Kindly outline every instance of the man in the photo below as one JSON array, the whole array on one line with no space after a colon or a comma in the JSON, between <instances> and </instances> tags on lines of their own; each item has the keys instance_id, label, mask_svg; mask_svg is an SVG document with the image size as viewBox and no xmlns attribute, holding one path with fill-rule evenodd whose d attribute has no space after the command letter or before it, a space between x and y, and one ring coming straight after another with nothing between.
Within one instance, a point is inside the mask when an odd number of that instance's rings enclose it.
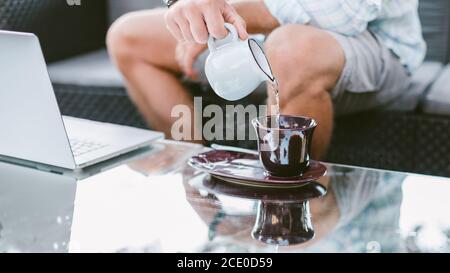
<instances>
[{"instance_id":1,"label":"man","mask_svg":"<svg viewBox=\"0 0 450 273\"><path fill-rule=\"evenodd\" d=\"M192 66L198 55L204 50L208 35L220 39L228 35L223 22L229 22L237 28L240 38L245 39L249 34L266 34L265 50L273 71L280 84L280 105L282 114L310 116L316 119L319 124L314 137L313 156L320 159L325 153L331 137L334 115L341 115L381 107L401 95L408 87L411 72L421 64L426 51L417 10L418 0L248 0L236 1L214 0L169 0L169 10L155 10L132 13L121 18L110 29L107 41L110 53L127 81L130 96L153 128L169 133L172 123L171 110L174 105L182 104L192 107L192 98L182 85L178 76L181 72L195 80L200 72ZM268 92L268 104L274 104L272 93Z\"/></svg>"}]
</instances>

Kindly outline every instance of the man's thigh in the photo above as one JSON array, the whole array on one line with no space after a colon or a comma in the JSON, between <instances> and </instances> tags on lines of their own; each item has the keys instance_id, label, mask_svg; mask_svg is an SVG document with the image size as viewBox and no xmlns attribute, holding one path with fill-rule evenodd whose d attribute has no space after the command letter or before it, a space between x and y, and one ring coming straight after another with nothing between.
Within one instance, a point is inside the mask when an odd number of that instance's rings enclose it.
<instances>
[{"instance_id":1,"label":"man's thigh","mask_svg":"<svg viewBox=\"0 0 450 273\"><path fill-rule=\"evenodd\" d=\"M162 68L177 72L181 71L175 57L175 53L177 42L175 38L169 32L166 27L164 18L166 11L165 9L153 9L128 13L117 20L112 27L113 32L119 32L118 36L122 37L125 41L123 45L129 53L129 56Z\"/></svg>"},{"instance_id":2,"label":"man's thigh","mask_svg":"<svg viewBox=\"0 0 450 273\"><path fill-rule=\"evenodd\" d=\"M338 82L332 92L335 115L342 115L380 108L385 106L406 92L410 82L409 74L398 58L370 31L366 31L362 34L355 37L347 37L335 33L331 33L338 41L344 50L346 57L346 64Z\"/></svg>"}]
</instances>

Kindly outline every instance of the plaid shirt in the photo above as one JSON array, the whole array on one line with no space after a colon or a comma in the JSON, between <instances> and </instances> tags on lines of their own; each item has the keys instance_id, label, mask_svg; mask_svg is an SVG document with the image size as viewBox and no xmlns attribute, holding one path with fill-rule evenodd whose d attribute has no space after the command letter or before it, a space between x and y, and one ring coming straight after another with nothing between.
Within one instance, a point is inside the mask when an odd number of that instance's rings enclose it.
<instances>
[{"instance_id":1,"label":"plaid shirt","mask_svg":"<svg viewBox=\"0 0 450 273\"><path fill-rule=\"evenodd\" d=\"M348 36L355 36L363 32L368 29L377 35L393 53L399 57L402 63L411 72L421 64L424 58L426 51L426 46L422 36L421 26L418 14L418 0L264 0L269 10L278 20L282 24L294 23L299 24L307 24Z\"/></svg>"}]
</instances>

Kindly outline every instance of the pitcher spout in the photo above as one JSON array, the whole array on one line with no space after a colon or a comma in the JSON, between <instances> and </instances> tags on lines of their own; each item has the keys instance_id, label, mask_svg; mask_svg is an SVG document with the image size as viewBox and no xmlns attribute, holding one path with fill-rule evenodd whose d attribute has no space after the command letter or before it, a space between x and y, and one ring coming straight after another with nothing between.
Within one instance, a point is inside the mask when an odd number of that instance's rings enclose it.
<instances>
[{"instance_id":1,"label":"pitcher spout","mask_svg":"<svg viewBox=\"0 0 450 273\"><path fill-rule=\"evenodd\" d=\"M277 81L273 75L273 74L272 70L265 54L261 46L254 39L250 39L248 40L250 51L251 51L255 61L259 68L261 72L261 76L263 81L268 81L273 84Z\"/></svg>"}]
</instances>

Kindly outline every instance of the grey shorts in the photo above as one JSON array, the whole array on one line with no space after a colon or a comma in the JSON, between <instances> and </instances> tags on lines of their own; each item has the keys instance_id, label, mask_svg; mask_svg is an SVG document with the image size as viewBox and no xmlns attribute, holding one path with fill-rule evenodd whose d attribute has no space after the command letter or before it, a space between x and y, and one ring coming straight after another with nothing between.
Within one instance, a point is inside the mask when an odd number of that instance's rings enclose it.
<instances>
[{"instance_id":1,"label":"grey shorts","mask_svg":"<svg viewBox=\"0 0 450 273\"><path fill-rule=\"evenodd\" d=\"M341 75L336 85L331 94L333 101L335 114L339 116L367 110L382 108L406 92L410 84L410 76L406 69L401 63L398 57L391 52L371 31L366 31L360 35L353 37L344 36L333 32L329 32L338 42L341 46L345 54L346 63ZM204 84L208 84L204 71L204 65L208 52L204 52L198 59L194 65L200 75L200 81ZM259 90L255 92L264 92L264 90Z\"/></svg>"},{"instance_id":2,"label":"grey shorts","mask_svg":"<svg viewBox=\"0 0 450 273\"><path fill-rule=\"evenodd\" d=\"M407 70L401 63L398 57L388 48L370 31L366 31L362 34L355 37L350 37L331 32L329 33L339 42L345 53L346 63L341 75L332 93L335 114L340 115L349 114L366 110L382 108L406 92L410 85L410 75Z\"/></svg>"}]
</instances>

